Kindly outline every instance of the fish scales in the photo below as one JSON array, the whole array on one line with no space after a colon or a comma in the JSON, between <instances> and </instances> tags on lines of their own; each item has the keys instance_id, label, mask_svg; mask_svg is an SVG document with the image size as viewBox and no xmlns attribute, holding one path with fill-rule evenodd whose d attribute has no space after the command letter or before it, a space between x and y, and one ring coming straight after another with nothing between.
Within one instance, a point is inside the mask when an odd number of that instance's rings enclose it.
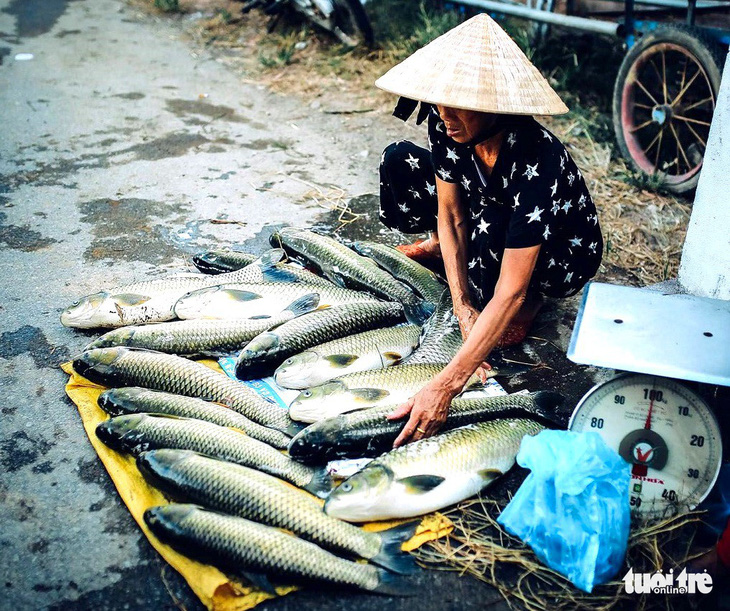
<instances>
[{"instance_id":1,"label":"fish scales","mask_svg":"<svg viewBox=\"0 0 730 611\"><path fill-rule=\"evenodd\" d=\"M96 435L110 447L134 454L151 449L169 449L188 450L247 467L251 467L283 479L301 488L306 488L318 495L324 494L331 489L331 481L325 472L297 463L269 445L239 432L213 423L187 418L141 413L113 417L99 424Z\"/></svg>"},{"instance_id":2,"label":"fish scales","mask_svg":"<svg viewBox=\"0 0 730 611\"><path fill-rule=\"evenodd\" d=\"M241 352L236 363L236 374L239 379L250 379L271 374L285 359L304 350L328 341L370 329L390 326L402 321L403 311L401 304L387 302L347 304L313 312L304 316L291 320L272 330L261 334L252 340Z\"/></svg>"},{"instance_id":3,"label":"fish scales","mask_svg":"<svg viewBox=\"0 0 730 611\"><path fill-rule=\"evenodd\" d=\"M369 532L323 514L320 504L310 496L285 484L276 478L245 466L233 465L191 452L175 450L144 452L138 459L140 470L152 483L174 498L199 504L211 509L271 526L286 529L301 537L328 549L367 559L376 559L384 547L384 539L380 533ZM398 552L398 556L408 557Z\"/></svg>"},{"instance_id":4,"label":"fish scales","mask_svg":"<svg viewBox=\"0 0 730 611\"><path fill-rule=\"evenodd\" d=\"M287 388L302 389L318 385L340 376L361 371L375 370L398 364L405 357L417 346L421 328L413 324L399 326L370 330L327 342L295 355L284 361L274 374L278 385Z\"/></svg>"},{"instance_id":5,"label":"fish scales","mask_svg":"<svg viewBox=\"0 0 730 611\"><path fill-rule=\"evenodd\" d=\"M340 558L311 543L269 527L238 517L226 516L189 505L168 505L150 509L145 514L145 522L157 537L181 551L240 573L248 569L257 572L274 572L284 576L313 579L355 586L365 590L380 591L386 577L381 569L368 564L361 564Z\"/></svg>"},{"instance_id":6,"label":"fish scales","mask_svg":"<svg viewBox=\"0 0 730 611\"><path fill-rule=\"evenodd\" d=\"M371 259L362 256L332 238L309 231L290 228L284 228L271 236L271 245L283 247L289 253L304 260L319 269L325 277L341 285L360 290L368 291L385 299L402 303L410 322L421 324L433 310L432 306L426 303L407 286L379 267Z\"/></svg>"},{"instance_id":7,"label":"fish scales","mask_svg":"<svg viewBox=\"0 0 730 611\"><path fill-rule=\"evenodd\" d=\"M157 352L119 347L88 350L72 363L75 371L93 382L112 387L125 386L137 386L214 401L227 406L249 419L245 432L255 438L278 447L286 447L288 438L284 431L291 431L292 423L286 411L263 398L254 391L205 365L176 356Z\"/></svg>"},{"instance_id":8,"label":"fish scales","mask_svg":"<svg viewBox=\"0 0 730 611\"><path fill-rule=\"evenodd\" d=\"M134 347L187 356L220 356L236 352L257 335L273 327L316 308L319 302L317 293L309 293L296 300L281 312L270 317L251 319L219 320L190 320L166 322L153 325L137 326L130 326L108 332L88 345L86 349L120 346Z\"/></svg>"},{"instance_id":9,"label":"fish scales","mask_svg":"<svg viewBox=\"0 0 730 611\"><path fill-rule=\"evenodd\" d=\"M402 364L410 364L436 362L450 362L463 345L463 341L458 321L453 313L453 307L451 293L447 290L442 293L434 312L423 327L418 348L404 360Z\"/></svg>"},{"instance_id":10,"label":"fish scales","mask_svg":"<svg viewBox=\"0 0 730 611\"><path fill-rule=\"evenodd\" d=\"M415 289L425 299L434 304L438 303L446 287L442 280L432 271L390 246L366 241L358 241L353 244L352 248L359 254L372 259L396 278L406 283Z\"/></svg>"},{"instance_id":11,"label":"fish scales","mask_svg":"<svg viewBox=\"0 0 730 611\"><path fill-rule=\"evenodd\" d=\"M380 520L420 515L449 506L475 494L512 467L523 437L539 433L544 427L535 421L527 419L501 419L492 421L466 425L436 436L410 443L393 450L372 461L330 493L325 505L325 512L334 517L350 521Z\"/></svg>"},{"instance_id":12,"label":"fish scales","mask_svg":"<svg viewBox=\"0 0 730 611\"><path fill-rule=\"evenodd\" d=\"M387 416L397 408L397 403L385 406L368 408L343 414L311 424L295 436L290 442L289 453L292 458L308 463L321 464L333 459L378 456L383 452L388 451L406 423L406 419L388 420ZM547 391L539 391L534 393L489 397L453 399L442 432L466 425L493 419L519 416L539 418L543 421L554 421L557 417L557 408L564 402L564 397L558 393Z\"/></svg>"},{"instance_id":13,"label":"fish scales","mask_svg":"<svg viewBox=\"0 0 730 611\"><path fill-rule=\"evenodd\" d=\"M269 282L251 283L237 282L235 283L223 283L193 291L181 297L174 306L174 311L177 317L183 319L208 318L249 318L255 316L268 316L272 310L279 311L296 299L315 293L319 296L319 308L354 303L382 303L379 299L362 292L341 288L330 283L328 287L300 282Z\"/></svg>"}]
</instances>

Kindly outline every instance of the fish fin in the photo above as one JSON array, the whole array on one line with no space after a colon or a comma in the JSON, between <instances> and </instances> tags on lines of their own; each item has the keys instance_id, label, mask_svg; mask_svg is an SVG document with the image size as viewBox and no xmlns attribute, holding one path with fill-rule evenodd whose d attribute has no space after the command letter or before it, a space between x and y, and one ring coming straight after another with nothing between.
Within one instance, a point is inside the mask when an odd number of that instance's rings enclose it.
<instances>
[{"instance_id":1,"label":"fish fin","mask_svg":"<svg viewBox=\"0 0 730 611\"><path fill-rule=\"evenodd\" d=\"M413 493L424 493L432 490L442 483L445 479L444 477L433 475L427 475L417 475L399 479L398 482L406 487L408 492Z\"/></svg>"},{"instance_id":2,"label":"fish fin","mask_svg":"<svg viewBox=\"0 0 730 611\"><path fill-rule=\"evenodd\" d=\"M270 594L277 595L276 589L265 574L251 571L239 571L238 573L253 585L259 589Z\"/></svg>"},{"instance_id":3,"label":"fish fin","mask_svg":"<svg viewBox=\"0 0 730 611\"><path fill-rule=\"evenodd\" d=\"M280 432L282 432L291 437L293 437L297 434L307 426L307 424L291 420L289 424Z\"/></svg>"},{"instance_id":4,"label":"fish fin","mask_svg":"<svg viewBox=\"0 0 730 611\"><path fill-rule=\"evenodd\" d=\"M379 532L382 541L381 548L378 554L370 559L371 562L396 573L406 575L413 574L418 568L413 557L407 553L402 551L401 547L404 542L409 540L415 533L421 521L413 521Z\"/></svg>"},{"instance_id":5,"label":"fish fin","mask_svg":"<svg viewBox=\"0 0 730 611\"><path fill-rule=\"evenodd\" d=\"M264 297L262 295L249 291L227 288L229 289L222 289L222 291L231 296L235 300L244 302L247 301L252 301L257 299L261 299Z\"/></svg>"},{"instance_id":6,"label":"fish fin","mask_svg":"<svg viewBox=\"0 0 730 611\"><path fill-rule=\"evenodd\" d=\"M478 475L485 481L485 485L490 483L502 475L503 475L503 472L497 469L485 469L478 471Z\"/></svg>"},{"instance_id":7,"label":"fish fin","mask_svg":"<svg viewBox=\"0 0 730 611\"><path fill-rule=\"evenodd\" d=\"M387 363L395 364L401 361L403 357L403 355L397 352L391 351L383 352L382 356Z\"/></svg>"},{"instance_id":8,"label":"fish fin","mask_svg":"<svg viewBox=\"0 0 730 611\"><path fill-rule=\"evenodd\" d=\"M391 596L403 596L401 597L415 596L417 592L414 586L408 583L403 576L394 574L384 569L378 568L378 584L371 592Z\"/></svg>"},{"instance_id":9,"label":"fish fin","mask_svg":"<svg viewBox=\"0 0 730 611\"><path fill-rule=\"evenodd\" d=\"M433 313L435 309L435 305L431 302L416 300L413 303L403 304L405 317L409 323L421 326L426 322Z\"/></svg>"},{"instance_id":10,"label":"fish fin","mask_svg":"<svg viewBox=\"0 0 730 611\"><path fill-rule=\"evenodd\" d=\"M261 315L257 315L249 317L249 320L261 320L273 318L269 315L265 315L263 314Z\"/></svg>"},{"instance_id":11,"label":"fish fin","mask_svg":"<svg viewBox=\"0 0 730 611\"><path fill-rule=\"evenodd\" d=\"M329 472L324 468L317 468L313 470L312 479L303 488L309 492L320 498L325 498L333 488L333 481Z\"/></svg>"},{"instance_id":12,"label":"fish fin","mask_svg":"<svg viewBox=\"0 0 730 611\"><path fill-rule=\"evenodd\" d=\"M356 388L349 391L354 397L356 401L378 401L387 397L390 393L386 390L374 388Z\"/></svg>"},{"instance_id":13,"label":"fish fin","mask_svg":"<svg viewBox=\"0 0 730 611\"><path fill-rule=\"evenodd\" d=\"M121 293L119 294L114 294L110 296L114 301L122 305L131 306L135 306L140 305L150 300L152 298L147 295L136 294L130 293Z\"/></svg>"},{"instance_id":14,"label":"fish fin","mask_svg":"<svg viewBox=\"0 0 730 611\"><path fill-rule=\"evenodd\" d=\"M265 282L276 283L300 283L300 279L289 270L285 268L274 267L272 268L262 270L262 277Z\"/></svg>"},{"instance_id":15,"label":"fish fin","mask_svg":"<svg viewBox=\"0 0 730 611\"><path fill-rule=\"evenodd\" d=\"M558 408L564 403L565 397L559 393L551 391L538 391L533 394L533 402L535 406L535 410L536 414L554 425L558 425L563 429L565 426L565 418L559 413Z\"/></svg>"},{"instance_id":16,"label":"fish fin","mask_svg":"<svg viewBox=\"0 0 730 611\"><path fill-rule=\"evenodd\" d=\"M257 265L263 271L272 269L285 258L285 251L280 248L274 248L261 255L252 265Z\"/></svg>"},{"instance_id":17,"label":"fish fin","mask_svg":"<svg viewBox=\"0 0 730 611\"><path fill-rule=\"evenodd\" d=\"M328 362L337 367L341 367L343 368L349 366L354 362L360 357L358 355L348 354L335 354L324 357L324 360Z\"/></svg>"},{"instance_id":18,"label":"fish fin","mask_svg":"<svg viewBox=\"0 0 730 611\"><path fill-rule=\"evenodd\" d=\"M295 317L302 315L317 309L320 297L318 293L309 293L297 299L284 309L292 312Z\"/></svg>"}]
</instances>

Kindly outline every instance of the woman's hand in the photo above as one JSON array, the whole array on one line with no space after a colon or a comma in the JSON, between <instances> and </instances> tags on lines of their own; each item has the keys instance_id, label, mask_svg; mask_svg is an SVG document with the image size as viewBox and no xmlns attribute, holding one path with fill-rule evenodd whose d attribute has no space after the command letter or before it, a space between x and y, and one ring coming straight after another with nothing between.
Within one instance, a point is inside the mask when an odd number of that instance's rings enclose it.
<instances>
[{"instance_id":1,"label":"woman's hand","mask_svg":"<svg viewBox=\"0 0 730 611\"><path fill-rule=\"evenodd\" d=\"M400 419L410 414L409 420L394 443L394 448L413 441L432 436L440 430L446 420L452 399L455 395L447 389L441 387L433 382L431 382L405 403L401 404L396 410L387 416L388 420L395 420Z\"/></svg>"},{"instance_id":2,"label":"woman's hand","mask_svg":"<svg viewBox=\"0 0 730 611\"><path fill-rule=\"evenodd\" d=\"M459 324L463 340L466 341L474 325L480 314L480 312L470 305L465 304L457 309L455 307L455 315ZM486 383L491 374L489 373L492 368L488 362L484 361L474 372L478 375L482 383Z\"/></svg>"}]
</instances>

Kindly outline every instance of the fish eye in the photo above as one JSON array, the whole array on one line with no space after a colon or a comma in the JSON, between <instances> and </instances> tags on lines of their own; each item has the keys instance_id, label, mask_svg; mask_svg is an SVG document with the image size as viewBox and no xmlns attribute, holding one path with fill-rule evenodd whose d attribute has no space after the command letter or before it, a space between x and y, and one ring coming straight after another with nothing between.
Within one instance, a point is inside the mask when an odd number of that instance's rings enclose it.
<instances>
[{"instance_id":1,"label":"fish eye","mask_svg":"<svg viewBox=\"0 0 730 611\"><path fill-rule=\"evenodd\" d=\"M304 397L310 397L312 396L312 392L310 390L306 390L302 393Z\"/></svg>"},{"instance_id":2,"label":"fish eye","mask_svg":"<svg viewBox=\"0 0 730 611\"><path fill-rule=\"evenodd\" d=\"M349 482L344 482L340 487L343 491L344 492L349 492L351 491L353 487L351 483Z\"/></svg>"}]
</instances>

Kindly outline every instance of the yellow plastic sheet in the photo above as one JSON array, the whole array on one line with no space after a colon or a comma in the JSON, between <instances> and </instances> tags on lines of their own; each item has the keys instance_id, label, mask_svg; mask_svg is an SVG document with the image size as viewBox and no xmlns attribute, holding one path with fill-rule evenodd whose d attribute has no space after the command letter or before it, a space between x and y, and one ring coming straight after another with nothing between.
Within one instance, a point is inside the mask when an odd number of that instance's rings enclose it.
<instances>
[{"instance_id":1,"label":"yellow plastic sheet","mask_svg":"<svg viewBox=\"0 0 730 611\"><path fill-rule=\"evenodd\" d=\"M150 507L167 504L165 497L156 489L148 485L136 467L134 458L111 450L95 436L95 427L109 416L97 405L97 397L106 388L93 383L74 372L71 363L64 363L61 368L71 376L66 386L66 393L78 408L87 436L113 481L120 496L135 520L153 546L170 565L181 574L204 605L211 611L245 611L271 598L275 595L232 580L218 569L189 559L155 538L144 522L143 513ZM453 524L441 514L434 514L424 518L414 536L401 547L410 552L426 542L447 535L453 528ZM380 522L364 525L367 530L381 530L393 526L397 522ZM299 588L293 586L277 587L277 595L284 595ZM200 361L212 368L220 370L214 361Z\"/></svg>"}]
</instances>

